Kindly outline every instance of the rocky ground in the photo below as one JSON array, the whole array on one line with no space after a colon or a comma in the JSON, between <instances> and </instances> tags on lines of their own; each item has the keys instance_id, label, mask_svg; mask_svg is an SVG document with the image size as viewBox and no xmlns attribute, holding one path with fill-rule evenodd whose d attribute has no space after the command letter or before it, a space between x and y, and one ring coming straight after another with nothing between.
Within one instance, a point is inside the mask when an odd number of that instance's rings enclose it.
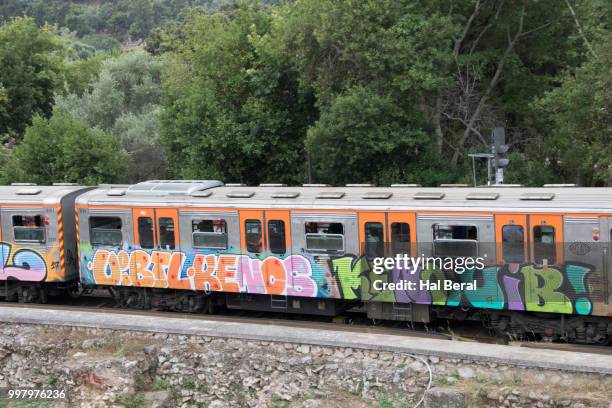
<instances>
[{"instance_id":1,"label":"rocky ground","mask_svg":"<svg viewBox=\"0 0 612 408\"><path fill-rule=\"evenodd\" d=\"M459 360L446 360L431 356L416 356L364 350L242 340L51 326L0 324L0 387L23 387L64 389L68 399L45 404L50 407L288 407L294 408L357 407L414 407L425 394L425 407L585 407L610 408L612 399L612 376L524 368ZM431 369L432 382L429 387Z\"/></svg>"}]
</instances>

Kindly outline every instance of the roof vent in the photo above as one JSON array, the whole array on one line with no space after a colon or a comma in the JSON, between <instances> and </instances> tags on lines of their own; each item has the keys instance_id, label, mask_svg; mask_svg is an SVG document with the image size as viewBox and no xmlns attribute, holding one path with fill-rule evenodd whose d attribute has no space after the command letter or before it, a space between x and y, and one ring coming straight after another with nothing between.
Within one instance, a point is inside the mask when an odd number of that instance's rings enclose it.
<instances>
[{"instance_id":1,"label":"roof vent","mask_svg":"<svg viewBox=\"0 0 612 408\"><path fill-rule=\"evenodd\" d=\"M480 186L478 187L497 188L509 188L524 187L524 185L520 184L496 184L494 185L486 185Z\"/></svg>"},{"instance_id":2,"label":"roof vent","mask_svg":"<svg viewBox=\"0 0 612 408\"><path fill-rule=\"evenodd\" d=\"M254 196L255 192L251 191L231 191L225 195L229 198L250 198Z\"/></svg>"},{"instance_id":3,"label":"roof vent","mask_svg":"<svg viewBox=\"0 0 612 408\"><path fill-rule=\"evenodd\" d=\"M42 190L39 188L23 188L25 189L21 189L16 192L17 195L35 195L40 194Z\"/></svg>"},{"instance_id":4,"label":"roof vent","mask_svg":"<svg viewBox=\"0 0 612 408\"><path fill-rule=\"evenodd\" d=\"M204 191L195 191L191 193L191 196L194 197L208 197L212 195L212 191L206 190L202 190Z\"/></svg>"},{"instance_id":5,"label":"roof vent","mask_svg":"<svg viewBox=\"0 0 612 408\"><path fill-rule=\"evenodd\" d=\"M440 200L444 198L445 194L440 192L417 192L413 197L413 199L422 200Z\"/></svg>"},{"instance_id":6,"label":"roof vent","mask_svg":"<svg viewBox=\"0 0 612 408\"><path fill-rule=\"evenodd\" d=\"M157 196L178 195L190 195L196 191L202 191L213 188L223 186L222 182L215 180L149 180L131 186L126 190L126 194L131 195L153 195Z\"/></svg>"},{"instance_id":7,"label":"roof vent","mask_svg":"<svg viewBox=\"0 0 612 408\"><path fill-rule=\"evenodd\" d=\"M318 199L340 199L344 197L345 193L340 191L331 191L327 192L321 192L316 195L317 200Z\"/></svg>"},{"instance_id":8,"label":"roof vent","mask_svg":"<svg viewBox=\"0 0 612 408\"><path fill-rule=\"evenodd\" d=\"M311 184L302 184L303 187L330 187L330 185L328 184L315 184L309 183Z\"/></svg>"},{"instance_id":9,"label":"roof vent","mask_svg":"<svg viewBox=\"0 0 612 408\"><path fill-rule=\"evenodd\" d=\"M389 199L394 194L390 192L369 192L362 195L363 200L364 199Z\"/></svg>"},{"instance_id":10,"label":"roof vent","mask_svg":"<svg viewBox=\"0 0 612 408\"><path fill-rule=\"evenodd\" d=\"M126 194L126 190L124 189L116 188L112 188L108 190L107 191L107 196L123 196Z\"/></svg>"},{"instance_id":11,"label":"roof vent","mask_svg":"<svg viewBox=\"0 0 612 408\"><path fill-rule=\"evenodd\" d=\"M51 184L54 186L77 186L78 184L79 183L63 182L55 182Z\"/></svg>"},{"instance_id":12,"label":"roof vent","mask_svg":"<svg viewBox=\"0 0 612 408\"><path fill-rule=\"evenodd\" d=\"M271 198L296 198L301 194L298 192L293 192L290 191L286 192L274 192L271 194Z\"/></svg>"},{"instance_id":13,"label":"roof vent","mask_svg":"<svg viewBox=\"0 0 612 408\"><path fill-rule=\"evenodd\" d=\"M25 183L19 182L14 182L16 183L11 183L11 186L35 186L38 184L34 183L29 183L23 182Z\"/></svg>"},{"instance_id":14,"label":"roof vent","mask_svg":"<svg viewBox=\"0 0 612 408\"><path fill-rule=\"evenodd\" d=\"M246 186L246 184L240 183L228 183L224 185L227 187L242 187Z\"/></svg>"},{"instance_id":15,"label":"roof vent","mask_svg":"<svg viewBox=\"0 0 612 408\"><path fill-rule=\"evenodd\" d=\"M552 200L555 196L555 194L553 193L525 193L520 196L520 200L524 200L543 201L548 201Z\"/></svg>"},{"instance_id":16,"label":"roof vent","mask_svg":"<svg viewBox=\"0 0 612 408\"><path fill-rule=\"evenodd\" d=\"M468 200L496 200L500 197L499 193L491 192L492 193L480 192L474 192L476 193L471 193L466 196L467 201Z\"/></svg>"},{"instance_id":17,"label":"roof vent","mask_svg":"<svg viewBox=\"0 0 612 408\"><path fill-rule=\"evenodd\" d=\"M406 188L417 187L421 187L421 184L391 184L391 187L394 188Z\"/></svg>"},{"instance_id":18,"label":"roof vent","mask_svg":"<svg viewBox=\"0 0 612 408\"><path fill-rule=\"evenodd\" d=\"M344 186L349 187L375 187L375 185L370 183L354 183L352 184L347 184Z\"/></svg>"},{"instance_id":19,"label":"roof vent","mask_svg":"<svg viewBox=\"0 0 612 408\"><path fill-rule=\"evenodd\" d=\"M286 187L286 184L280 183L263 183L259 184L259 187Z\"/></svg>"},{"instance_id":20,"label":"roof vent","mask_svg":"<svg viewBox=\"0 0 612 408\"><path fill-rule=\"evenodd\" d=\"M452 184L444 183L439 185L441 186L439 187L454 188L460 188L471 187L469 186L471 185L462 183L456 184Z\"/></svg>"},{"instance_id":21,"label":"roof vent","mask_svg":"<svg viewBox=\"0 0 612 408\"><path fill-rule=\"evenodd\" d=\"M577 187L577 185L575 184L544 184L543 188L544 187L556 187L560 188L571 187Z\"/></svg>"}]
</instances>

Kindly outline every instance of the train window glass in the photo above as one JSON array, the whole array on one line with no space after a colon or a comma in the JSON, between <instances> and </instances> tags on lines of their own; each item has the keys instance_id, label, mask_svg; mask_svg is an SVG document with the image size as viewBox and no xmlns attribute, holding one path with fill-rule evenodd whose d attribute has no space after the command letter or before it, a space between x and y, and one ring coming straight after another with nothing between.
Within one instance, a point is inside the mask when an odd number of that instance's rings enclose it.
<instances>
[{"instance_id":1,"label":"train window glass","mask_svg":"<svg viewBox=\"0 0 612 408\"><path fill-rule=\"evenodd\" d=\"M434 252L435 256L456 258L457 257L476 257L478 253L478 232L476 226L468 225L457 225L435 224L433 226Z\"/></svg>"},{"instance_id":2,"label":"train window glass","mask_svg":"<svg viewBox=\"0 0 612 408\"><path fill-rule=\"evenodd\" d=\"M148 217L138 217L138 231L139 241L140 247L146 249L150 249L154 247L154 237L153 222L152 218Z\"/></svg>"},{"instance_id":3,"label":"train window glass","mask_svg":"<svg viewBox=\"0 0 612 408\"><path fill-rule=\"evenodd\" d=\"M224 250L227 249L227 225L225 220L192 220L192 236L194 248L200 248Z\"/></svg>"},{"instance_id":4,"label":"train window glass","mask_svg":"<svg viewBox=\"0 0 612 408\"><path fill-rule=\"evenodd\" d=\"M285 225L284 221L280 220L269 220L268 223L268 233L270 252L277 254L285 254L286 250L285 235Z\"/></svg>"},{"instance_id":5,"label":"train window glass","mask_svg":"<svg viewBox=\"0 0 612 408\"><path fill-rule=\"evenodd\" d=\"M396 222L391 224L391 238L392 250L393 254L410 254L410 227L408 223L400 223Z\"/></svg>"},{"instance_id":6,"label":"train window glass","mask_svg":"<svg viewBox=\"0 0 612 408\"><path fill-rule=\"evenodd\" d=\"M366 257L371 259L384 256L384 239L383 224L378 222L367 222L364 227L365 231L365 251Z\"/></svg>"},{"instance_id":7,"label":"train window glass","mask_svg":"<svg viewBox=\"0 0 612 408\"><path fill-rule=\"evenodd\" d=\"M549 265L555 264L556 260L555 230L553 226L551 226L539 225L533 227L534 243L534 259L537 264L543 264L545 258Z\"/></svg>"},{"instance_id":8,"label":"train window glass","mask_svg":"<svg viewBox=\"0 0 612 408\"><path fill-rule=\"evenodd\" d=\"M14 237L15 241L45 243L45 234L44 217L41 215L36 215L32 216L28 215L16 215L12 216L13 222Z\"/></svg>"},{"instance_id":9,"label":"train window glass","mask_svg":"<svg viewBox=\"0 0 612 408\"><path fill-rule=\"evenodd\" d=\"M306 245L306 249L310 252L339 253L344 252L344 228L342 223L332 222L305 222Z\"/></svg>"},{"instance_id":10,"label":"train window glass","mask_svg":"<svg viewBox=\"0 0 612 408\"><path fill-rule=\"evenodd\" d=\"M159 237L159 244L162 249L168 249L170 250L175 249L175 233L174 222L173 218L166 217L162 217L158 219Z\"/></svg>"},{"instance_id":11,"label":"train window glass","mask_svg":"<svg viewBox=\"0 0 612 408\"><path fill-rule=\"evenodd\" d=\"M95 216L89 218L90 230L90 239L92 245L99 245L118 246L122 244L122 231L121 233L122 222L120 218L116 217Z\"/></svg>"},{"instance_id":12,"label":"train window glass","mask_svg":"<svg viewBox=\"0 0 612 408\"><path fill-rule=\"evenodd\" d=\"M255 253L260 253L263 251L262 238L262 226L260 220L245 220L245 226L246 248L248 252Z\"/></svg>"},{"instance_id":13,"label":"train window glass","mask_svg":"<svg viewBox=\"0 0 612 408\"><path fill-rule=\"evenodd\" d=\"M524 250L525 249L524 244L525 240L523 227L519 225L504 225L502 228L502 251L504 263L522 263L525 261Z\"/></svg>"}]
</instances>

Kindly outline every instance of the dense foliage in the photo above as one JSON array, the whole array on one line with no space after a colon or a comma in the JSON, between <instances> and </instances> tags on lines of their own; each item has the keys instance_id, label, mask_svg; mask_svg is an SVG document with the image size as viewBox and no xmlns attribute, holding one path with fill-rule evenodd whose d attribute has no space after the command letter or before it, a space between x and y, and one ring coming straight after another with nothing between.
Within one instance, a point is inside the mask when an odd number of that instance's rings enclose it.
<instances>
[{"instance_id":1,"label":"dense foliage","mask_svg":"<svg viewBox=\"0 0 612 408\"><path fill-rule=\"evenodd\" d=\"M110 1L8 0L0 4L0 133L5 143L0 153L5 181L27 178L30 156L33 134L49 136L65 127L73 130L86 125L92 135L112 141L102 150L121 156L122 173L113 160L98 164L90 180L78 165L74 180L136 181L148 178L217 178L225 181L302 183L307 181L335 183L364 182L415 182L428 185L471 181L471 164L466 154L488 150L492 127L506 126L512 161L506 172L506 181L534 185L550 182L573 182L585 185L612 184L612 88L611 41L612 3L606 0L421 0L298 0L287 2L223 2L215 0L114 0ZM32 181L67 180L65 162L45 178L31 172ZM93 163L101 152L82 148L85 163ZM119 51L121 42L126 49L140 43L139 50Z\"/></svg>"}]
</instances>

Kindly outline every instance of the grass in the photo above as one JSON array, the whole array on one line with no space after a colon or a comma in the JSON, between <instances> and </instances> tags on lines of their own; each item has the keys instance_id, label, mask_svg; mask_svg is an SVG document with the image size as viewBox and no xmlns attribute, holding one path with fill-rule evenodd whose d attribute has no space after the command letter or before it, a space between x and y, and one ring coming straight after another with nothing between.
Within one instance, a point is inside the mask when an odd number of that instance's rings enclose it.
<instances>
[{"instance_id":1,"label":"grass","mask_svg":"<svg viewBox=\"0 0 612 408\"><path fill-rule=\"evenodd\" d=\"M126 408L145 408L145 397L141 394L134 394L132 395L123 395L118 397L116 402Z\"/></svg>"},{"instance_id":2,"label":"grass","mask_svg":"<svg viewBox=\"0 0 612 408\"><path fill-rule=\"evenodd\" d=\"M47 381L48 384L52 386L57 384L58 378L56 374L52 373L51 372L48 376Z\"/></svg>"}]
</instances>

